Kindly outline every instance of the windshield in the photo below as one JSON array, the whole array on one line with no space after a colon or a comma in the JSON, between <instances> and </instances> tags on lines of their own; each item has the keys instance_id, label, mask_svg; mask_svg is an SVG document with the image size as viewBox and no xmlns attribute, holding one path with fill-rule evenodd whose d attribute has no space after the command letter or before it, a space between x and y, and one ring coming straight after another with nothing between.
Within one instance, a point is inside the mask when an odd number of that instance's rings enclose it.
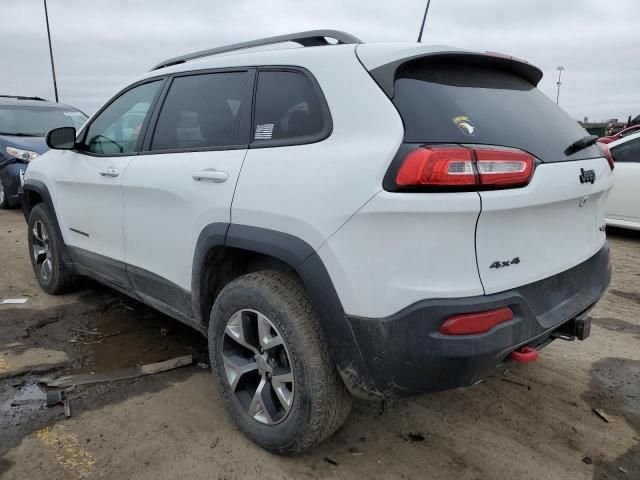
<instances>
[{"instance_id":1,"label":"windshield","mask_svg":"<svg viewBox=\"0 0 640 480\"><path fill-rule=\"evenodd\" d=\"M48 131L60 127L71 126L77 129L84 123L87 118L82 112L71 108L64 108L45 106L41 107L37 106L0 106L0 134L15 134L33 136L45 136Z\"/></svg>"},{"instance_id":2,"label":"windshield","mask_svg":"<svg viewBox=\"0 0 640 480\"><path fill-rule=\"evenodd\" d=\"M592 158L601 156L596 147L590 147L568 156L564 152L573 142L587 135L586 131L573 119L535 87L515 74L475 65L432 62L414 63L400 72L395 82L395 94L393 101L402 116L405 127L405 141L412 143L451 143L496 145L519 148L529 152L546 162Z\"/></svg>"}]
</instances>

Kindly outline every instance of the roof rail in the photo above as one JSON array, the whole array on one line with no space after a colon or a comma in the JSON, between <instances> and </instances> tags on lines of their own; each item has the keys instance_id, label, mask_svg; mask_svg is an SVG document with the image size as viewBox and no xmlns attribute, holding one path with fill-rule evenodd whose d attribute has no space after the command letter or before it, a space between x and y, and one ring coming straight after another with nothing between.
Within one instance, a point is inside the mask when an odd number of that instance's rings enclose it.
<instances>
[{"instance_id":1,"label":"roof rail","mask_svg":"<svg viewBox=\"0 0 640 480\"><path fill-rule=\"evenodd\" d=\"M46 99L40 98L42 97L32 96L26 96L6 95L0 95L0 98L12 98L22 100L31 100L46 101Z\"/></svg>"},{"instance_id":2,"label":"roof rail","mask_svg":"<svg viewBox=\"0 0 640 480\"><path fill-rule=\"evenodd\" d=\"M255 47L286 42L292 42L297 43L305 47L331 45L326 38L331 38L337 41L337 44L350 44L363 43L360 39L348 33L336 30L314 30L309 31L270 37L228 45L200 51L169 59L162 62L154 66L151 71L186 62L192 60L208 56Z\"/></svg>"}]
</instances>

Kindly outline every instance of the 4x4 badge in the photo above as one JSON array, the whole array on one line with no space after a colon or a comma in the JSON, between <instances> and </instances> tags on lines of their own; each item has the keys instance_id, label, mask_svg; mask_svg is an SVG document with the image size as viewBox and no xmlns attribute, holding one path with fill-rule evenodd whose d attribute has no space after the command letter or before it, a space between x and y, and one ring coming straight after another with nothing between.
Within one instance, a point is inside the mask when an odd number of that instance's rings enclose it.
<instances>
[{"instance_id":1,"label":"4x4 badge","mask_svg":"<svg viewBox=\"0 0 640 480\"><path fill-rule=\"evenodd\" d=\"M521 260L520 259L519 257L516 257L511 260L501 261L496 261L491 264L489 268L495 268L497 269L519 264Z\"/></svg>"},{"instance_id":2,"label":"4x4 badge","mask_svg":"<svg viewBox=\"0 0 640 480\"><path fill-rule=\"evenodd\" d=\"M579 179L582 184L587 183L595 184L596 176L594 169L589 169L585 170L584 168L581 168L581 172L579 176Z\"/></svg>"}]
</instances>

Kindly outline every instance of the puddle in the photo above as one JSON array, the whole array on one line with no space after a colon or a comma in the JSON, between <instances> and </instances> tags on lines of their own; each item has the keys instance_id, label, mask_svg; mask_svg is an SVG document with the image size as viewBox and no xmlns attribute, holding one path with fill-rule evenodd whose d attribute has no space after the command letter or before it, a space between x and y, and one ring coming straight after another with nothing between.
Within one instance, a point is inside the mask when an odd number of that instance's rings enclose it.
<instances>
[{"instance_id":1,"label":"puddle","mask_svg":"<svg viewBox=\"0 0 640 480\"><path fill-rule=\"evenodd\" d=\"M203 362L208 363L207 341L199 332L134 300L102 287L96 287L84 292L77 301L45 310L29 309L7 309L0 312L0 345L7 348L19 341L26 350L44 346L48 348L65 352L71 360L67 366L48 373L62 374L99 373L158 362L185 355L192 355L194 363ZM18 443L25 435L64 419L64 408L60 405L46 407L46 393L38 387L37 380L42 375L30 373L0 380L0 454ZM79 415L83 411L120 401L142 391L151 392L164 389L172 377L161 374L131 381L127 380L77 387L71 394L72 416ZM182 371L176 374L179 378L189 373Z\"/></svg>"},{"instance_id":2,"label":"puddle","mask_svg":"<svg viewBox=\"0 0 640 480\"><path fill-rule=\"evenodd\" d=\"M0 415L8 415L8 417L19 420L21 416L30 415L34 412L46 408L46 395L42 389L37 385L35 381L31 380L27 382L15 384L10 387L13 391L10 391L8 396L2 398L0 405Z\"/></svg>"},{"instance_id":3,"label":"puddle","mask_svg":"<svg viewBox=\"0 0 640 480\"><path fill-rule=\"evenodd\" d=\"M640 335L640 326L620 319L607 317L592 317L592 321L599 326L608 330L623 333L635 334Z\"/></svg>"},{"instance_id":4,"label":"puddle","mask_svg":"<svg viewBox=\"0 0 640 480\"><path fill-rule=\"evenodd\" d=\"M602 408L609 414L625 419L630 426L635 430L637 442L624 454L610 462L594 461L594 480L615 479L640 479L640 361L618 358L605 358L595 363L591 373L590 390L583 395L586 402L594 408ZM622 472L619 467L627 472Z\"/></svg>"},{"instance_id":5,"label":"puddle","mask_svg":"<svg viewBox=\"0 0 640 480\"><path fill-rule=\"evenodd\" d=\"M90 316L85 329L73 331L69 341L73 343L83 358L80 366L69 373L96 373L157 362L189 354L193 356L196 363L200 361L207 362L206 341L202 335L193 329L136 302L123 299L115 305L102 312Z\"/></svg>"}]
</instances>

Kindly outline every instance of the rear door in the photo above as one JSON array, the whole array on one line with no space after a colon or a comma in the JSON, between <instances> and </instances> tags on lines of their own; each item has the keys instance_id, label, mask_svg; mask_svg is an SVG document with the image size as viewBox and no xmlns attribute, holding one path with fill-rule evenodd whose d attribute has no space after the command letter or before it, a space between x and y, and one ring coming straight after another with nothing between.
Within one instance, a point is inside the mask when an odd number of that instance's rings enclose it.
<instances>
[{"instance_id":1,"label":"rear door","mask_svg":"<svg viewBox=\"0 0 640 480\"><path fill-rule=\"evenodd\" d=\"M611 153L614 159L616 168L615 172L616 182L614 187L609 196L607 207L607 218L636 222L640 222L640 134L636 134L635 136L629 139L609 145Z\"/></svg>"},{"instance_id":2,"label":"rear door","mask_svg":"<svg viewBox=\"0 0 640 480\"><path fill-rule=\"evenodd\" d=\"M491 146L515 148L534 156L536 165L529 184L515 188L477 188L481 201L481 212L478 218L475 237L477 264L485 293L490 294L536 281L566 270L584 261L596 253L605 244L604 213L607 193L613 182L611 168L595 145L571 154L566 147L588 134L583 128L526 79L506 68L484 65L480 56L472 61L433 59L423 63L415 62L400 70L396 79L394 102L405 120L405 142L428 144L454 144L471 148Z\"/></svg>"},{"instance_id":3,"label":"rear door","mask_svg":"<svg viewBox=\"0 0 640 480\"><path fill-rule=\"evenodd\" d=\"M177 75L173 78L151 121L142 152L130 164L123 179L125 256L130 279L138 292L158 299L188 314L190 307L188 295L180 294L191 290L191 273L195 247L199 235L208 224L230 222L231 204L236 183L247 150L251 109L251 97L255 72L252 68L198 73L193 72Z\"/></svg>"}]
</instances>

